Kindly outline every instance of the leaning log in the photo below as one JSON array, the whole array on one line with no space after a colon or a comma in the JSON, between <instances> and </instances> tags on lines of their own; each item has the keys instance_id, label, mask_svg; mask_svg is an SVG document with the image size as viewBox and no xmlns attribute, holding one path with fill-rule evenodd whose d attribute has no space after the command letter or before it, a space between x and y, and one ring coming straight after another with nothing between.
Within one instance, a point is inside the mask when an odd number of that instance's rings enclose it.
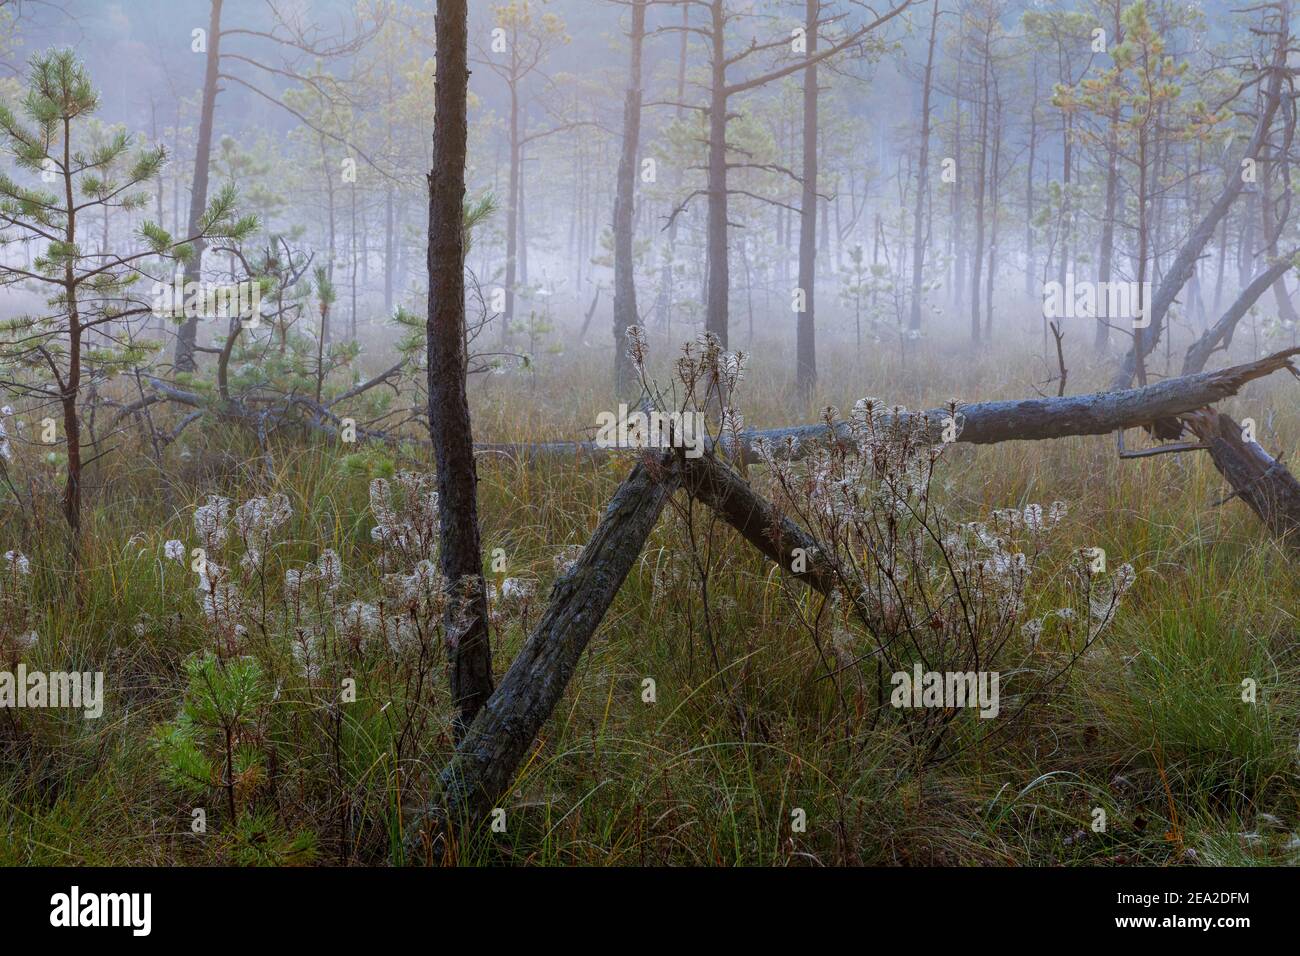
<instances>
[{"instance_id":1,"label":"leaning log","mask_svg":"<svg viewBox=\"0 0 1300 956\"><path fill-rule=\"evenodd\" d=\"M710 453L692 461L675 452L643 458L619 487L574 569L554 584L544 615L440 775L441 792L435 802L420 810L406 833L407 860L431 859L450 834L471 832L480 826L510 787L536 737L560 701L581 657L673 493L681 486L719 514L763 555L815 590L830 595L839 582L817 541L751 488L737 472ZM804 550L808 562L796 570L792 558L797 547Z\"/></svg>"},{"instance_id":2,"label":"leaning log","mask_svg":"<svg viewBox=\"0 0 1300 956\"><path fill-rule=\"evenodd\" d=\"M688 459L684 462L686 490L716 513L762 554L794 577L821 593L829 594L836 588L838 580L834 570L825 560L824 550L807 532L755 491L735 470L708 453L697 459ZM802 551L803 561L795 562L796 550Z\"/></svg>"},{"instance_id":3,"label":"leaning log","mask_svg":"<svg viewBox=\"0 0 1300 956\"><path fill-rule=\"evenodd\" d=\"M669 499L682 482L681 462L670 452L642 457L618 488L574 568L554 584L544 613L499 684L470 725L452 759L440 776L441 798L418 812L406 835L407 859L429 858L445 832L471 832L487 817L513 780L520 764L561 698L581 656L641 552Z\"/></svg>"},{"instance_id":4,"label":"leaning log","mask_svg":"<svg viewBox=\"0 0 1300 956\"><path fill-rule=\"evenodd\" d=\"M795 579L829 598L835 591L849 600L861 625L876 639L877 633L873 616L849 581L845 580L827 556L829 552L811 535L760 494L735 470L710 452L697 459L687 459L683 464L685 472L684 485L686 491L711 509L765 557ZM882 655L892 664L889 648L881 645Z\"/></svg>"},{"instance_id":5,"label":"leaning log","mask_svg":"<svg viewBox=\"0 0 1300 956\"><path fill-rule=\"evenodd\" d=\"M1257 441L1247 440L1243 427L1229 415L1208 408L1182 417L1209 453L1215 466L1234 491L1224 501L1239 498L1249 506L1274 535L1292 548L1300 549L1300 484L1281 460L1269 455Z\"/></svg>"},{"instance_id":6,"label":"leaning log","mask_svg":"<svg viewBox=\"0 0 1300 956\"><path fill-rule=\"evenodd\" d=\"M1234 491L1227 501L1237 496L1248 505L1273 533L1293 547L1300 548L1300 484L1283 463L1270 455L1255 441L1246 439L1241 425L1228 415L1206 409L1181 416L1208 451L1215 466ZM1252 281L1223 316L1188 349L1183 366L1184 375L1200 373L1213 354L1228 347L1238 324L1259 296L1294 265L1295 252L1275 262Z\"/></svg>"},{"instance_id":7,"label":"leaning log","mask_svg":"<svg viewBox=\"0 0 1300 956\"><path fill-rule=\"evenodd\" d=\"M1295 267L1295 259L1300 253L1299 249L1285 257L1277 260L1253 279L1214 325L1209 328L1189 347L1184 359L1182 372L1184 376L1201 372L1214 352L1225 350L1230 346L1236 327L1261 295L1288 271Z\"/></svg>"}]
</instances>

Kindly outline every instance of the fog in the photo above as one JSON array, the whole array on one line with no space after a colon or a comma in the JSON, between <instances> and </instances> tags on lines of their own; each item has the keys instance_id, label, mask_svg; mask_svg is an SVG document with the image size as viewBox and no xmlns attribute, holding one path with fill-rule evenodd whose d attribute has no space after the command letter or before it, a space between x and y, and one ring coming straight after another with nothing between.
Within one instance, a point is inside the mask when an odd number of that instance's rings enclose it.
<instances>
[{"instance_id":1,"label":"fog","mask_svg":"<svg viewBox=\"0 0 1300 956\"><path fill-rule=\"evenodd\" d=\"M0 0L0 863L28 865L1154 866L1295 864L1300 671L1294 650L1300 505L1297 404L1296 28L1291 4L1131 0ZM1064 893L1036 875L1014 918L1056 920ZM252 892L247 913L288 897Z\"/></svg>"}]
</instances>

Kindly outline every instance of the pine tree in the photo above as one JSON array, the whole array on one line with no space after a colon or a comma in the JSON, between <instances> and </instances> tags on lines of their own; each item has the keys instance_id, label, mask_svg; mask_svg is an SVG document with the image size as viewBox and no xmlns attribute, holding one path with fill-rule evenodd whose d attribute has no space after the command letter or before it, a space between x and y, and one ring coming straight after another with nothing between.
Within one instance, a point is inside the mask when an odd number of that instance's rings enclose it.
<instances>
[{"instance_id":1,"label":"pine tree","mask_svg":"<svg viewBox=\"0 0 1300 956\"><path fill-rule=\"evenodd\" d=\"M97 110L100 101L81 62L72 51L62 48L32 59L22 108L25 122L9 107L0 103L0 142L15 158L17 167L40 181L29 187L0 172L0 229L16 231L18 240L35 242L41 250L30 269L8 266L0 276L0 285L31 282L49 291L48 311L40 315L23 315L0 326L0 361L13 368L29 370L31 376L16 384L27 393L61 407L67 470L62 509L72 533L75 554L81 525L82 456L80 406L84 389L143 362L156 347L135 337L139 327L155 309L152 298L136 288L149 265L188 260L195 239L243 237L257 228L255 217L235 218L235 189L223 188L209 205L195 235L177 239L156 223L143 221L130 251L91 250L86 227L114 209L129 215L147 207L149 191L138 189L158 175L167 158L163 146L133 151L132 137L118 129L97 144L84 143L88 118ZM41 382L47 373L53 384Z\"/></svg>"}]
</instances>

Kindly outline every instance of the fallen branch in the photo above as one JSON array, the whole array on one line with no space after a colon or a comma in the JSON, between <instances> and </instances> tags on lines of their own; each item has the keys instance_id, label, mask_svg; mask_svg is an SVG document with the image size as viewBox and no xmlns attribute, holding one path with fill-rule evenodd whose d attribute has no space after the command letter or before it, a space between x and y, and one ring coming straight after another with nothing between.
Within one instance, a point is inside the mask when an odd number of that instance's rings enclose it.
<instances>
[{"instance_id":1,"label":"fallen branch","mask_svg":"<svg viewBox=\"0 0 1300 956\"><path fill-rule=\"evenodd\" d=\"M324 404L297 394L285 396L280 407L253 408L236 398L214 400L198 393L180 388L153 376L144 377L157 394L148 398L159 401L168 401L199 410L199 415L208 410L225 421L246 425L264 439L267 422L277 425L293 423L338 440L343 426L343 417L333 411L334 406L389 380L406 365L403 361ZM395 443L408 442L430 445L429 439L395 435L354 422L357 439ZM138 402L119 413L113 422L146 406L152 402L145 404ZM294 416L289 413L297 407L308 412L308 417ZM196 419L198 415L188 415L180 428ZM180 433L178 429L172 440Z\"/></svg>"},{"instance_id":2,"label":"fallen branch","mask_svg":"<svg viewBox=\"0 0 1300 956\"><path fill-rule=\"evenodd\" d=\"M1057 357L1058 361L1059 383L1057 397L1064 397L1068 374L1063 354L1063 333L1058 322L1052 321L1050 327L1054 338Z\"/></svg>"}]
</instances>

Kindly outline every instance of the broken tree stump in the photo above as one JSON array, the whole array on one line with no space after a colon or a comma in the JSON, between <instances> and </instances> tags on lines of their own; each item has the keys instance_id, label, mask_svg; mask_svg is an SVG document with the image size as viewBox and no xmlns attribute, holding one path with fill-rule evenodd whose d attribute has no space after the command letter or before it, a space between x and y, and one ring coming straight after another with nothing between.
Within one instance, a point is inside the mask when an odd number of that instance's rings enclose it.
<instances>
[{"instance_id":1,"label":"broken tree stump","mask_svg":"<svg viewBox=\"0 0 1300 956\"><path fill-rule=\"evenodd\" d=\"M1300 548L1300 483L1280 461L1272 457L1256 442L1245 440L1242 427L1228 415L1208 408L1183 416L1184 420L1201 442L1206 445L1216 467L1234 490L1230 497L1238 497L1248 505L1272 532L1292 548Z\"/></svg>"}]
</instances>

